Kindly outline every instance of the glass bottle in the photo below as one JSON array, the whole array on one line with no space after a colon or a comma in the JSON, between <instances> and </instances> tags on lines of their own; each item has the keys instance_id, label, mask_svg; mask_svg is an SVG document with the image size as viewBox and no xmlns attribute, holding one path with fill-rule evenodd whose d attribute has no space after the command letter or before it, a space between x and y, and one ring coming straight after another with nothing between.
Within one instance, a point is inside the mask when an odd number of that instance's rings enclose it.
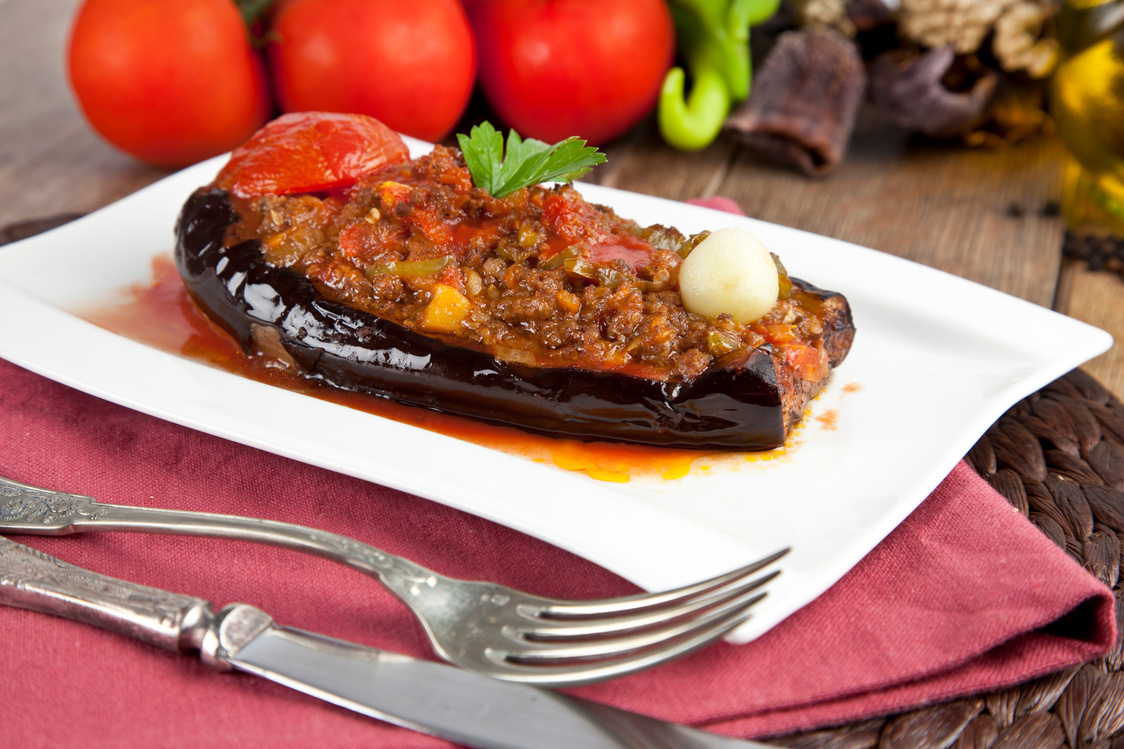
<instances>
[{"instance_id":1,"label":"glass bottle","mask_svg":"<svg viewBox=\"0 0 1124 749\"><path fill-rule=\"evenodd\" d=\"M1106 231L1124 236L1124 0L1065 0L1057 19L1057 37L1063 54L1051 82L1051 111L1059 133L1073 159L1066 173L1066 212L1072 229Z\"/></svg>"}]
</instances>

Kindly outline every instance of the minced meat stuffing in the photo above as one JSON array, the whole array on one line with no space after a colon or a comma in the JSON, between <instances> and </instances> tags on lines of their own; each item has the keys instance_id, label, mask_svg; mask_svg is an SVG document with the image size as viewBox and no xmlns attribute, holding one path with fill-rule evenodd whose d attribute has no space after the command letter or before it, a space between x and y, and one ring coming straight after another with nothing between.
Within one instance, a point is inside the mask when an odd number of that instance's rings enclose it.
<instances>
[{"instance_id":1,"label":"minced meat stuffing","mask_svg":"<svg viewBox=\"0 0 1124 749\"><path fill-rule=\"evenodd\" d=\"M587 203L571 185L524 188L501 200L474 186L459 151L437 146L432 153L410 162L388 166L344 193L264 196L243 207L241 214L252 218L232 227L232 239L259 238L267 261L306 275L327 298L516 363L618 371L659 380L692 380L727 354L768 344L812 380L820 380L829 367L823 343L823 323L819 299L793 286L781 267L781 299L766 316L746 326L725 315L711 320L684 310L676 287L680 261L706 234L688 237L663 226L644 227L616 215L611 209Z\"/></svg>"}]
</instances>

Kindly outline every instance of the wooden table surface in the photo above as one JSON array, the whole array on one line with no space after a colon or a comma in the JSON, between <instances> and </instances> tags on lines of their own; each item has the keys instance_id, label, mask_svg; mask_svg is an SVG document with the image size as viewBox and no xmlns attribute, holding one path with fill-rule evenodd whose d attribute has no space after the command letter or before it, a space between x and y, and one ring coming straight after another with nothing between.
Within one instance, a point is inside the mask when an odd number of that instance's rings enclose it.
<instances>
[{"instance_id":1,"label":"wooden table surface","mask_svg":"<svg viewBox=\"0 0 1124 749\"><path fill-rule=\"evenodd\" d=\"M1124 343L1124 280L1107 272L1091 272L1081 264L1061 258L1065 219L1041 212L1044 204L1061 201L1065 154L1059 142L1047 137L996 152L922 143L867 117L861 121L844 163L827 178L816 180L762 163L729 140L720 140L702 153L684 154L663 146L649 121L607 149L610 161L595 172L597 182L678 200L719 195L733 199L751 216L867 246L956 274L1103 328ZM0 226L54 214L93 211L165 176L167 172L145 166L105 144L85 123L68 88L64 71L64 49L76 0L0 0ZM1124 398L1124 344L1084 366L1116 395ZM1064 342L1043 340L1043 346L1064 346Z\"/></svg>"}]
</instances>

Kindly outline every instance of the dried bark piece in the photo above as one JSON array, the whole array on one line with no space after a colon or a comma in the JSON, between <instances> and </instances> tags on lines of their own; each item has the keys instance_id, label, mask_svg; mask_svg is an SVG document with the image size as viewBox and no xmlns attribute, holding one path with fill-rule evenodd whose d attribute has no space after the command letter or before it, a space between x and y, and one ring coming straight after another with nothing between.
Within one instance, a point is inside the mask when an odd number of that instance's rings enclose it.
<instances>
[{"instance_id":1,"label":"dried bark piece","mask_svg":"<svg viewBox=\"0 0 1124 749\"><path fill-rule=\"evenodd\" d=\"M727 119L724 128L731 136L766 159L799 169L809 176L827 175L844 158L866 87L865 68L855 42L832 29L813 29L781 33L761 68L755 73L751 95Z\"/></svg>"},{"instance_id":2,"label":"dried bark piece","mask_svg":"<svg viewBox=\"0 0 1124 749\"><path fill-rule=\"evenodd\" d=\"M982 72L964 91L952 91L943 82L957 56L950 45L925 51L919 56L909 56L901 51L893 51L877 57L870 65L870 96L880 112L901 127L936 138L948 138L967 133L983 119L996 88L996 76L989 72Z\"/></svg>"},{"instance_id":3,"label":"dried bark piece","mask_svg":"<svg viewBox=\"0 0 1124 749\"><path fill-rule=\"evenodd\" d=\"M879 749L923 749L927 747L948 745L960 734L969 722L979 714L983 708L983 703L980 699L955 701L921 709L891 719L884 728L879 743Z\"/></svg>"}]
</instances>

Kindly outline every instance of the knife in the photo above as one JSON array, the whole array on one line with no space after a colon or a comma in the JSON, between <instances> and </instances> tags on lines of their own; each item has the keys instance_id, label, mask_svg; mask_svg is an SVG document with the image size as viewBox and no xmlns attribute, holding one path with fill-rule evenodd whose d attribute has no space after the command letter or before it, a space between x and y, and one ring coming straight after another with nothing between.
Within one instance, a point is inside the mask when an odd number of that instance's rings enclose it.
<instances>
[{"instance_id":1,"label":"knife","mask_svg":"<svg viewBox=\"0 0 1124 749\"><path fill-rule=\"evenodd\" d=\"M509 682L452 667L277 625L267 613L246 604L230 604L216 614L208 601L95 574L0 536L0 604L61 616L107 629L177 653L198 655L206 664L220 671L241 670L377 719L480 749L704 749L765 749L766 744L723 737L519 683Z\"/></svg>"}]
</instances>

